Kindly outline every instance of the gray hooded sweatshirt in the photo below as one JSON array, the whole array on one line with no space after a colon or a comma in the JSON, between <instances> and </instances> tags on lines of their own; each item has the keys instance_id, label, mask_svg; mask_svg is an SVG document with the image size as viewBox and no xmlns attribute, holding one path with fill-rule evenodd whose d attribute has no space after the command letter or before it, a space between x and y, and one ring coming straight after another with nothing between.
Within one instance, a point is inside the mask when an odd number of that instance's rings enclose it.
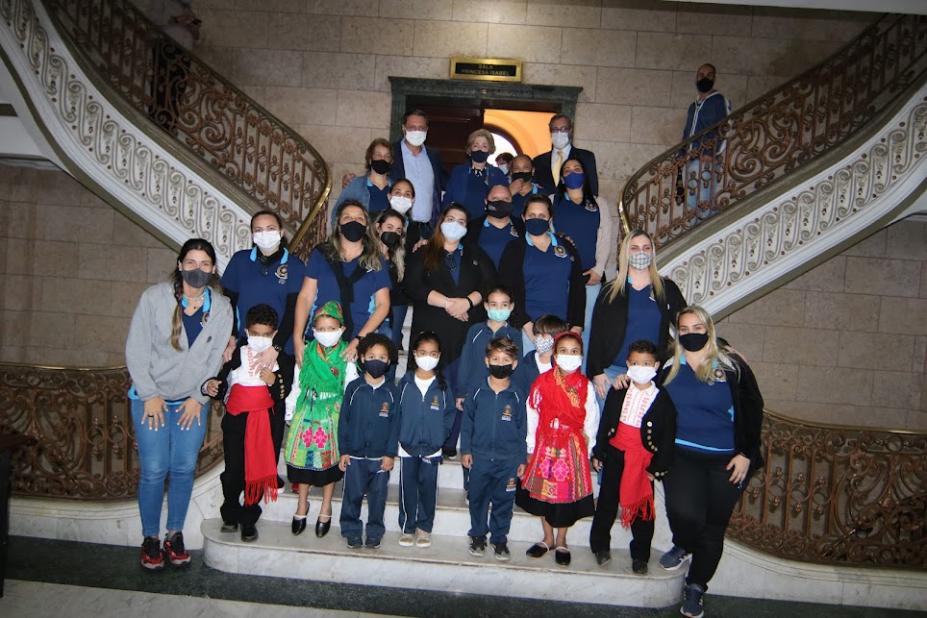
<instances>
[{"instance_id":1,"label":"gray hooded sweatshirt","mask_svg":"<svg viewBox=\"0 0 927 618\"><path fill-rule=\"evenodd\" d=\"M180 350L175 350L170 341L173 316L177 303L171 282L163 282L150 287L144 291L133 315L126 344L126 364L139 399L146 400L159 396L166 400L180 400L192 397L203 405L210 399L200 391L201 383L217 374L222 365L222 355L232 330L233 313L229 300L217 290L212 290L209 318L192 346L188 347L186 333L182 332L179 338Z\"/></svg>"}]
</instances>

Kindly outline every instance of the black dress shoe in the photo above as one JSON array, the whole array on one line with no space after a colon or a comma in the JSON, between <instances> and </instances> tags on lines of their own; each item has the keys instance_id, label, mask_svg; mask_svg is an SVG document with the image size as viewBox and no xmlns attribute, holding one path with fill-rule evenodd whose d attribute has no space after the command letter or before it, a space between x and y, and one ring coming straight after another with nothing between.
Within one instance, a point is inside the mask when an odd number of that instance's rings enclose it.
<instances>
[{"instance_id":1,"label":"black dress shoe","mask_svg":"<svg viewBox=\"0 0 927 618\"><path fill-rule=\"evenodd\" d=\"M597 564L601 567L607 565L611 560L611 556L610 551L606 550L600 550L595 552L594 553Z\"/></svg>"},{"instance_id":2,"label":"black dress shoe","mask_svg":"<svg viewBox=\"0 0 927 618\"><path fill-rule=\"evenodd\" d=\"M633 573L640 575L648 575L648 562L643 560L633 559L632 562L632 569Z\"/></svg>"},{"instance_id":3,"label":"black dress shoe","mask_svg":"<svg viewBox=\"0 0 927 618\"><path fill-rule=\"evenodd\" d=\"M526 555L531 558L539 558L545 555L549 550L549 546L543 542L539 542L534 544L526 551Z\"/></svg>"},{"instance_id":4,"label":"black dress shoe","mask_svg":"<svg viewBox=\"0 0 927 618\"><path fill-rule=\"evenodd\" d=\"M316 523L315 529L315 533L318 538L322 538L326 536L330 529L331 525L331 515L327 516L328 520L323 523L322 519L326 515L320 515Z\"/></svg>"},{"instance_id":5,"label":"black dress shoe","mask_svg":"<svg viewBox=\"0 0 927 618\"><path fill-rule=\"evenodd\" d=\"M223 521L220 531L223 533L233 533L238 531L238 523L234 522L229 522Z\"/></svg>"},{"instance_id":6,"label":"black dress shoe","mask_svg":"<svg viewBox=\"0 0 927 618\"><path fill-rule=\"evenodd\" d=\"M559 547L555 549L555 560L558 565L564 566L568 566L571 561L571 555L569 549L563 547Z\"/></svg>"},{"instance_id":7,"label":"black dress shoe","mask_svg":"<svg viewBox=\"0 0 927 618\"><path fill-rule=\"evenodd\" d=\"M291 530L293 535L299 535L306 529L307 523L307 518L304 516L300 517L293 517L291 526Z\"/></svg>"},{"instance_id":8,"label":"black dress shoe","mask_svg":"<svg viewBox=\"0 0 927 618\"><path fill-rule=\"evenodd\" d=\"M252 542L258 540L258 530L254 524L243 524L241 528L241 540L244 542Z\"/></svg>"}]
</instances>

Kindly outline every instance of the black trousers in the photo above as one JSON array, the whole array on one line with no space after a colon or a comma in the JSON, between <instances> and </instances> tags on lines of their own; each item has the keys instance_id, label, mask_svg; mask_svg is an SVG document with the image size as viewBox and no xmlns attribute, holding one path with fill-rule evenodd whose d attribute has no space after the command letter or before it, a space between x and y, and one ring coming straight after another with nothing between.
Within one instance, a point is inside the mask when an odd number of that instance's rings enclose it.
<instances>
[{"instance_id":1,"label":"black trousers","mask_svg":"<svg viewBox=\"0 0 927 618\"><path fill-rule=\"evenodd\" d=\"M590 534L590 547L593 552L609 550L611 538L610 531L619 513L620 481L624 466L624 453L608 444L606 457L603 467L599 494ZM631 524L632 539L630 543L630 552L633 560L649 561L652 540L655 528L655 520L642 520L639 516Z\"/></svg>"},{"instance_id":2,"label":"black trousers","mask_svg":"<svg viewBox=\"0 0 927 618\"><path fill-rule=\"evenodd\" d=\"M731 472L724 468L731 459L731 455L715 456L704 456L676 448L672 469L664 480L666 510L675 543L693 556L686 582L697 584L705 588L715 572L722 556L725 532L734 509L750 476L739 485L732 484L729 480Z\"/></svg>"},{"instance_id":3,"label":"black trousers","mask_svg":"<svg viewBox=\"0 0 927 618\"><path fill-rule=\"evenodd\" d=\"M252 525L257 522L262 512L259 503L245 507L241 502L241 495L245 485L245 460L244 447L246 426L251 413L240 414L236 416L226 413L223 417L221 424L223 439L225 469L220 476L224 500L219 512L224 522L245 525ZM271 434L275 456L274 461L278 460L285 427L285 402L281 401L276 404L270 418Z\"/></svg>"}]
</instances>

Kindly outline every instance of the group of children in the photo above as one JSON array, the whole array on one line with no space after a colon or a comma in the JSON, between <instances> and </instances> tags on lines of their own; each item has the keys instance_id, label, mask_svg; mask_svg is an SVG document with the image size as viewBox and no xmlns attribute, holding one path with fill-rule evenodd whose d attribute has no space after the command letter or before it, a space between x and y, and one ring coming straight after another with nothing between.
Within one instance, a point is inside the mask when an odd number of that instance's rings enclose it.
<instances>
[{"instance_id":1,"label":"group of children","mask_svg":"<svg viewBox=\"0 0 927 618\"><path fill-rule=\"evenodd\" d=\"M385 530L384 515L389 477L399 457L401 547L430 547L436 509L438 468L443 458L442 450L459 417L461 464L468 473L466 483L470 515L470 554L484 554L487 534L497 560L510 560L507 540L517 491L524 481L530 440L527 401L539 376L554 370L558 384L589 383L576 363L556 362L558 340L583 350L581 341L560 318L543 316L534 323L536 349L521 357L519 333L507 325L513 297L504 287L495 287L486 295L487 321L472 327L462 351L455 394L441 370L441 340L432 332L413 333L410 348L414 366L396 384L386 376L397 363L397 350L389 337L374 333L359 341L356 363L345 360L343 308L334 300L318 308L311 319L312 338L307 345L302 366L294 368L284 354L273 371L257 370L254 360L276 333L277 315L268 305L255 305L246 316L248 336L217 377L204 383L203 391L227 404L223 423L226 469L222 476L224 502L221 511L224 532L241 529L242 541L256 540L261 499L274 499L282 481L276 476L276 461L282 443L288 478L300 496L291 527L295 536L305 531L310 486L322 487L323 497L315 532L321 538L331 529L331 502L336 482L343 481L340 530L349 548L380 548ZM590 544L600 566L609 562L610 529L620 512L622 524L633 532L631 550L634 572L645 573L653 530L653 481L666 473L675 430L675 411L666 394L653 383L659 366L655 345L642 340L631 345L627 361L630 384L625 390L610 389L595 436L587 436L593 469L601 471L601 488L594 515ZM360 519L363 497L367 496L367 524Z\"/></svg>"}]
</instances>

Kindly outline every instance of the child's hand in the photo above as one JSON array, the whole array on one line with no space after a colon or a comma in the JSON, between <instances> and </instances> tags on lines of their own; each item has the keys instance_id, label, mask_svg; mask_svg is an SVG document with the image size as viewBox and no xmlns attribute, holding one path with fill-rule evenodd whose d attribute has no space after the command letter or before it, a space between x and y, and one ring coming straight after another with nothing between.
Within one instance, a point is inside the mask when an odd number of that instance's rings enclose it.
<instances>
[{"instance_id":1,"label":"child's hand","mask_svg":"<svg viewBox=\"0 0 927 618\"><path fill-rule=\"evenodd\" d=\"M520 464L517 469L516 472L516 477L520 479L523 477L526 469L526 465L524 464Z\"/></svg>"},{"instance_id":2,"label":"child's hand","mask_svg":"<svg viewBox=\"0 0 927 618\"><path fill-rule=\"evenodd\" d=\"M211 379L206 382L204 389L205 393L211 397L217 397L220 384L220 382L218 379Z\"/></svg>"},{"instance_id":3,"label":"child's hand","mask_svg":"<svg viewBox=\"0 0 927 618\"><path fill-rule=\"evenodd\" d=\"M394 465L394 458L389 456L385 456L381 458L381 470L389 472L393 469Z\"/></svg>"},{"instance_id":4,"label":"child's hand","mask_svg":"<svg viewBox=\"0 0 927 618\"><path fill-rule=\"evenodd\" d=\"M347 467L350 465L350 459L349 455L341 455L339 463L339 469L343 472L345 472Z\"/></svg>"},{"instance_id":5,"label":"child's hand","mask_svg":"<svg viewBox=\"0 0 927 618\"><path fill-rule=\"evenodd\" d=\"M266 369L261 369L260 376L263 382L268 386L272 386L276 379L276 375L272 372Z\"/></svg>"},{"instance_id":6,"label":"child's hand","mask_svg":"<svg viewBox=\"0 0 927 618\"><path fill-rule=\"evenodd\" d=\"M654 482L655 478L654 475L648 472L647 475L650 482Z\"/></svg>"},{"instance_id":7,"label":"child's hand","mask_svg":"<svg viewBox=\"0 0 927 618\"><path fill-rule=\"evenodd\" d=\"M461 465L465 468L469 469L472 467L473 459L472 454L463 454L461 460Z\"/></svg>"},{"instance_id":8,"label":"child's hand","mask_svg":"<svg viewBox=\"0 0 927 618\"><path fill-rule=\"evenodd\" d=\"M463 397L460 397L456 398L456 406L457 410L462 411L463 411L464 398Z\"/></svg>"},{"instance_id":9,"label":"child's hand","mask_svg":"<svg viewBox=\"0 0 927 618\"><path fill-rule=\"evenodd\" d=\"M602 466L602 462L595 458L592 458L591 463L593 469L598 472L601 471Z\"/></svg>"}]
</instances>

